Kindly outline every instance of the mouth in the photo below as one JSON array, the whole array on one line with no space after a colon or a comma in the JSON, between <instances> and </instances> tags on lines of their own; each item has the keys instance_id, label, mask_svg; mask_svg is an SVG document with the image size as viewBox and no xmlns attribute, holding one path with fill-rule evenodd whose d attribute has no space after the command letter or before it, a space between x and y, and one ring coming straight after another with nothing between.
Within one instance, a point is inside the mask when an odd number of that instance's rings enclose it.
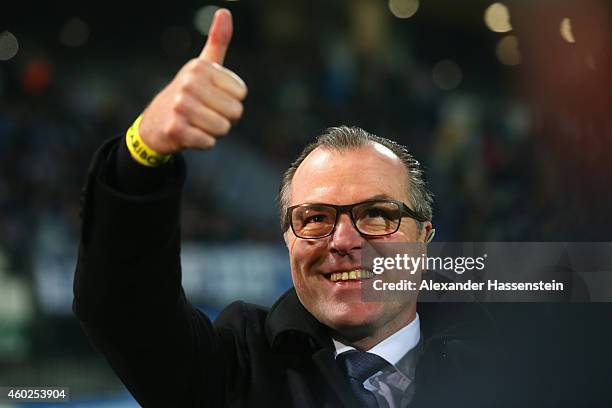
<instances>
[{"instance_id":1,"label":"mouth","mask_svg":"<svg viewBox=\"0 0 612 408\"><path fill-rule=\"evenodd\" d=\"M368 279L374 276L373 272L362 269L344 272L329 273L324 275L325 277L333 282L346 281L354 281Z\"/></svg>"}]
</instances>

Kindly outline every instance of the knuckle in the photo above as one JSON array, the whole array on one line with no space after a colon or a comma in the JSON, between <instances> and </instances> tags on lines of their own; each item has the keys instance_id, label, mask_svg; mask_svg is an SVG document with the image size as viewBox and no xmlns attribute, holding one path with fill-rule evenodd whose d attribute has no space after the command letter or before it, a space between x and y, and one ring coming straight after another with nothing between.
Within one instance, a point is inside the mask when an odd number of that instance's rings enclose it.
<instances>
[{"instance_id":1,"label":"knuckle","mask_svg":"<svg viewBox=\"0 0 612 408\"><path fill-rule=\"evenodd\" d=\"M240 88L239 94L240 100L244 100L248 94L248 90L246 86Z\"/></svg>"},{"instance_id":2,"label":"knuckle","mask_svg":"<svg viewBox=\"0 0 612 408\"><path fill-rule=\"evenodd\" d=\"M190 93L193 92L196 79L195 75L191 73L187 73L183 78L180 85L180 92Z\"/></svg>"},{"instance_id":3,"label":"knuckle","mask_svg":"<svg viewBox=\"0 0 612 408\"><path fill-rule=\"evenodd\" d=\"M196 62L193 67L190 71L191 74L198 77L199 78L208 78L210 75L210 71L211 67L209 62L201 59L196 59Z\"/></svg>"},{"instance_id":4,"label":"knuckle","mask_svg":"<svg viewBox=\"0 0 612 408\"><path fill-rule=\"evenodd\" d=\"M181 92L180 92L175 95L174 100L172 106L172 110L176 113L180 114L184 114L186 112L187 106L187 98L185 94Z\"/></svg>"},{"instance_id":5,"label":"knuckle","mask_svg":"<svg viewBox=\"0 0 612 408\"><path fill-rule=\"evenodd\" d=\"M210 63L201 59L194 59L187 64L182 76L185 80L183 84L187 82L192 83L206 79L210 78Z\"/></svg>"},{"instance_id":6,"label":"knuckle","mask_svg":"<svg viewBox=\"0 0 612 408\"><path fill-rule=\"evenodd\" d=\"M194 58L193 61L192 69L196 72L200 71L206 64L206 61L200 58Z\"/></svg>"},{"instance_id":7,"label":"knuckle","mask_svg":"<svg viewBox=\"0 0 612 408\"><path fill-rule=\"evenodd\" d=\"M167 134L169 138L175 142L180 142L182 138L184 130L184 126L182 122L176 118L172 118L168 123L166 127L165 133Z\"/></svg>"},{"instance_id":8,"label":"knuckle","mask_svg":"<svg viewBox=\"0 0 612 408\"><path fill-rule=\"evenodd\" d=\"M240 79L240 83L236 88L236 92L239 100L241 101L245 99L248 93L248 89L245 83L241 80Z\"/></svg>"},{"instance_id":9,"label":"knuckle","mask_svg":"<svg viewBox=\"0 0 612 408\"><path fill-rule=\"evenodd\" d=\"M184 68L184 72L187 74L192 74L196 73L199 69L200 62L197 58L193 58L189 62L185 64Z\"/></svg>"},{"instance_id":10,"label":"knuckle","mask_svg":"<svg viewBox=\"0 0 612 408\"><path fill-rule=\"evenodd\" d=\"M219 134L223 135L227 134L230 130L231 129L231 125L230 121L225 118L221 118L219 121L218 130L219 128Z\"/></svg>"},{"instance_id":11,"label":"knuckle","mask_svg":"<svg viewBox=\"0 0 612 408\"><path fill-rule=\"evenodd\" d=\"M186 138L186 139L182 141L181 145L186 149L191 149L198 148L198 144L196 139L190 138Z\"/></svg>"},{"instance_id":12,"label":"knuckle","mask_svg":"<svg viewBox=\"0 0 612 408\"><path fill-rule=\"evenodd\" d=\"M215 146L216 142L216 140L214 137L210 136L206 134L197 142L197 146L193 146L202 149L210 149Z\"/></svg>"},{"instance_id":13,"label":"knuckle","mask_svg":"<svg viewBox=\"0 0 612 408\"><path fill-rule=\"evenodd\" d=\"M243 104L239 102L235 102L237 103L232 104L232 115L234 119L238 119L242 116L244 108L243 109Z\"/></svg>"}]
</instances>

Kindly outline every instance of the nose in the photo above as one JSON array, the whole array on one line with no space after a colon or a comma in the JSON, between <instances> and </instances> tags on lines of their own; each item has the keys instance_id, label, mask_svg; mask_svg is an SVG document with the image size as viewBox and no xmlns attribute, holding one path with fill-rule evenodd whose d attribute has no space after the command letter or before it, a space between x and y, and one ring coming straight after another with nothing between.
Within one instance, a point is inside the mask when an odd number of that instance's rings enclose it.
<instances>
[{"instance_id":1,"label":"nose","mask_svg":"<svg viewBox=\"0 0 612 408\"><path fill-rule=\"evenodd\" d=\"M342 255L348 255L362 248L362 241L363 239L352 223L349 215L345 213L339 215L336 224L335 229L332 235L331 244L331 249L332 253L336 253Z\"/></svg>"}]
</instances>

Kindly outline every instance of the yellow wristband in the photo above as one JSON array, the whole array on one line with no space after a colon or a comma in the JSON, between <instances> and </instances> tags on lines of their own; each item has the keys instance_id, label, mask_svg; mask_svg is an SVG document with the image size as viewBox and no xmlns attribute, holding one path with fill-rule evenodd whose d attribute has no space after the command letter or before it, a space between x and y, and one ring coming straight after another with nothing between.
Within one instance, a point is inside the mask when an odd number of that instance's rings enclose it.
<instances>
[{"instance_id":1,"label":"yellow wristband","mask_svg":"<svg viewBox=\"0 0 612 408\"><path fill-rule=\"evenodd\" d=\"M139 133L139 126L142 119L142 115L140 115L126 132L126 143L132 158L142 165L149 167L157 167L167 162L171 157L171 155L162 155L156 152L144 143Z\"/></svg>"}]
</instances>

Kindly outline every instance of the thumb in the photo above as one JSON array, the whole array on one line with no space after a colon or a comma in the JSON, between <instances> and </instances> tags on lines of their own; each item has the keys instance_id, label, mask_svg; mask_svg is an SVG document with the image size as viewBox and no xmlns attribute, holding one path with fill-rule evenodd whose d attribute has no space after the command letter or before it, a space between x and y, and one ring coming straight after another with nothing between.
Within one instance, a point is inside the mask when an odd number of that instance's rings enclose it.
<instances>
[{"instance_id":1,"label":"thumb","mask_svg":"<svg viewBox=\"0 0 612 408\"><path fill-rule=\"evenodd\" d=\"M232 17L230 11L226 9L218 9L215 13L208 35L206 43L200 55L200 57L210 62L215 62L222 65L231 39L233 30L232 21Z\"/></svg>"}]
</instances>

